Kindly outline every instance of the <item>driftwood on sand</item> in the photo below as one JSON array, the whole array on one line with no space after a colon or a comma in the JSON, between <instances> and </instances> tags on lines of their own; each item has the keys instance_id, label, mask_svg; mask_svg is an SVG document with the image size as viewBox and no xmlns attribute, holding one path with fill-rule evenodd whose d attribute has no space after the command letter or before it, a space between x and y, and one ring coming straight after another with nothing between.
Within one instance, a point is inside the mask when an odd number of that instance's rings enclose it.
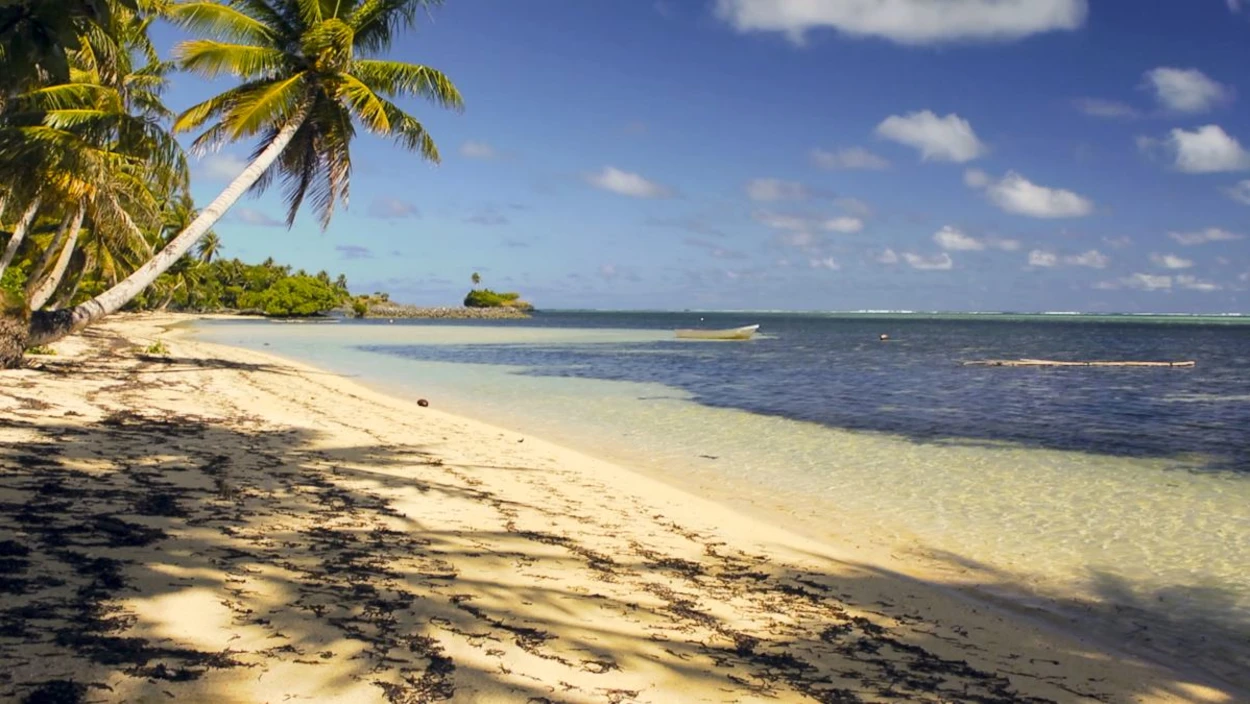
<instances>
[{"instance_id":1,"label":"driftwood on sand","mask_svg":"<svg viewBox=\"0 0 1250 704\"><path fill-rule=\"evenodd\" d=\"M1018 367L1160 367L1185 368L1197 366L1194 361L1065 361L1034 359L1017 359L1013 360L975 360L963 362L963 366L995 366Z\"/></svg>"}]
</instances>

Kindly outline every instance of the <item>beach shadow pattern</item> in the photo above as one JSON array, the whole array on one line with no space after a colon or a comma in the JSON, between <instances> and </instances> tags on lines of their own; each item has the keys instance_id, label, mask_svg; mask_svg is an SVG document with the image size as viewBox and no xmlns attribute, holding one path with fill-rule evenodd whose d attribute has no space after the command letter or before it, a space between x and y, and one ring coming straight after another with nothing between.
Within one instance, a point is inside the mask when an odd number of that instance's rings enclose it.
<instances>
[{"instance_id":1,"label":"beach shadow pattern","mask_svg":"<svg viewBox=\"0 0 1250 704\"><path fill-rule=\"evenodd\" d=\"M226 702L258 700L242 683L274 679L297 694L325 701L662 701L647 690L659 680L701 683L724 693L724 701L897 701L976 702L1116 701L1094 681L1071 682L1054 662L1053 676L1014 670L1025 649L989 652L957 625L924 620L902 603L866 603L855 596L875 591L840 574L798 569L737 549L686 527L681 517L654 515L651 536L617 531L640 506L624 500L605 512L577 504L558 491L559 483L594 480L557 468L448 462L434 445L397 443L387 436L351 446L329 446L311 429L272 422L239 405L228 411L185 378L147 375L155 360L113 359L108 376L81 377L83 406L61 409L41 399L38 372L5 379L0 396L0 700L37 702L207 700ZM518 484L549 486L549 502L519 502L506 488ZM177 399L206 398L203 415L174 411ZM434 522L420 509L439 505L460 507ZM182 619L207 623L193 632L178 629ZM856 580L893 579L864 572ZM368 418L355 431L369 439ZM225 364L210 374L238 374ZM170 403L143 406L164 394Z\"/></svg>"}]
</instances>

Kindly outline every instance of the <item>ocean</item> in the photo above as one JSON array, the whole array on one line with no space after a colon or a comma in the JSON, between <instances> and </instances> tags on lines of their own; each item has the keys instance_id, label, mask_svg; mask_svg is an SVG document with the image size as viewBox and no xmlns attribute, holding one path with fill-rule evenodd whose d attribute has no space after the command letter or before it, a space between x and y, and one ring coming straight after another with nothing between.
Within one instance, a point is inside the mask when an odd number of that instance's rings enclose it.
<instances>
[{"instance_id":1,"label":"ocean","mask_svg":"<svg viewBox=\"0 0 1250 704\"><path fill-rule=\"evenodd\" d=\"M213 321L198 325L201 339L272 352L342 373L387 392L536 435L628 466L844 548L866 561L964 591L1141 654L1185 663L1240 686L1250 685L1250 406L1250 319L1227 317L550 312L524 321L351 321L296 324L259 321ZM1196 361L1194 368L1019 368L962 366L964 360L1022 358ZM677 327L729 327L761 323L760 336L748 342L680 341L671 332Z\"/></svg>"}]
</instances>

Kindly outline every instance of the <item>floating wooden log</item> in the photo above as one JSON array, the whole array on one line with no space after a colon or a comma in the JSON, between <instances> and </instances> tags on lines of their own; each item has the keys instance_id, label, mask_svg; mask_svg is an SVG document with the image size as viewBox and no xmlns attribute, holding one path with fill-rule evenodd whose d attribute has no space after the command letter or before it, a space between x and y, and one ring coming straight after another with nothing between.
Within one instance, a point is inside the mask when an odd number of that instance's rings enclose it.
<instances>
[{"instance_id":1,"label":"floating wooden log","mask_svg":"<svg viewBox=\"0 0 1250 704\"><path fill-rule=\"evenodd\" d=\"M976 360L963 362L963 366L1038 367L1049 366L1058 367L1156 367L1185 368L1197 366L1194 361L1066 361L1035 359L1017 359L1015 360Z\"/></svg>"}]
</instances>

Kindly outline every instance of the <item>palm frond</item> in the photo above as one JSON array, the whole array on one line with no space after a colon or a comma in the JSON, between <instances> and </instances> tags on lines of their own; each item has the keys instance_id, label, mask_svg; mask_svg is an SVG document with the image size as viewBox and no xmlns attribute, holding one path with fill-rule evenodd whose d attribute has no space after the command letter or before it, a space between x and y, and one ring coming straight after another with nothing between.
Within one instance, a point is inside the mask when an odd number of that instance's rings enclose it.
<instances>
[{"instance_id":1,"label":"palm frond","mask_svg":"<svg viewBox=\"0 0 1250 704\"><path fill-rule=\"evenodd\" d=\"M112 121L114 113L103 110L79 108L81 109L60 109L45 111L44 116L44 124L55 129L70 130L78 128L95 126L104 121Z\"/></svg>"},{"instance_id":2,"label":"palm frond","mask_svg":"<svg viewBox=\"0 0 1250 704\"><path fill-rule=\"evenodd\" d=\"M25 105L41 111L50 109L67 108L92 103L110 90L104 86L96 84L74 82L49 86L33 90L16 97L15 103L19 105Z\"/></svg>"},{"instance_id":3,"label":"palm frond","mask_svg":"<svg viewBox=\"0 0 1250 704\"><path fill-rule=\"evenodd\" d=\"M420 153L426 159L435 163L441 162L441 157L435 143L424 127L417 119L389 101L382 100L389 120L392 126L391 131L387 135L398 142L406 149Z\"/></svg>"},{"instance_id":4,"label":"palm frond","mask_svg":"<svg viewBox=\"0 0 1250 704\"><path fill-rule=\"evenodd\" d=\"M442 4L442 0L363 0L346 19L356 33L356 47L366 53L378 52L391 46L397 33L415 26L422 10L428 10Z\"/></svg>"},{"instance_id":5,"label":"palm frond","mask_svg":"<svg viewBox=\"0 0 1250 704\"><path fill-rule=\"evenodd\" d=\"M231 44L204 39L183 41L175 49L175 57L183 68L208 78L214 78L224 72L246 79L253 79L272 75L283 66L286 58L285 52L275 48L243 44Z\"/></svg>"},{"instance_id":6,"label":"palm frond","mask_svg":"<svg viewBox=\"0 0 1250 704\"><path fill-rule=\"evenodd\" d=\"M234 139L255 135L268 125L286 122L295 112L302 98L307 96L308 75L302 71L282 80L268 83L244 93L230 107L224 119Z\"/></svg>"},{"instance_id":7,"label":"palm frond","mask_svg":"<svg viewBox=\"0 0 1250 704\"><path fill-rule=\"evenodd\" d=\"M274 28L267 24L265 14L258 17L248 11L247 4L233 3L229 5L223 3L201 0L174 3L168 10L167 15L173 22L187 29L212 36L228 37L233 39L263 44L272 39L276 33Z\"/></svg>"},{"instance_id":8,"label":"palm frond","mask_svg":"<svg viewBox=\"0 0 1250 704\"><path fill-rule=\"evenodd\" d=\"M293 6L299 17L304 27L313 27L326 19L325 4L324 0L289 0L289 4Z\"/></svg>"},{"instance_id":9,"label":"palm frond","mask_svg":"<svg viewBox=\"0 0 1250 704\"><path fill-rule=\"evenodd\" d=\"M391 127L387 113L380 97L368 86L350 74L339 74L340 84L338 92L340 97L348 102L355 114L359 118L369 131L380 134L389 134Z\"/></svg>"},{"instance_id":10,"label":"palm frond","mask_svg":"<svg viewBox=\"0 0 1250 704\"><path fill-rule=\"evenodd\" d=\"M298 17L290 2L281 2L277 5L267 0L233 0L233 4L249 15L261 21L274 32L275 37L294 37L300 34L300 26L292 21Z\"/></svg>"},{"instance_id":11,"label":"palm frond","mask_svg":"<svg viewBox=\"0 0 1250 704\"><path fill-rule=\"evenodd\" d=\"M190 107L182 113L175 119L172 129L175 133L188 131L197 128L209 120L225 115L234 103L249 92L268 83L263 81L255 81L238 86Z\"/></svg>"},{"instance_id":12,"label":"palm frond","mask_svg":"<svg viewBox=\"0 0 1250 704\"><path fill-rule=\"evenodd\" d=\"M393 61L360 59L352 62L349 71L371 89L389 96L411 96L425 98L445 108L463 111L463 99L459 91L448 77L442 72L426 66Z\"/></svg>"}]
</instances>

